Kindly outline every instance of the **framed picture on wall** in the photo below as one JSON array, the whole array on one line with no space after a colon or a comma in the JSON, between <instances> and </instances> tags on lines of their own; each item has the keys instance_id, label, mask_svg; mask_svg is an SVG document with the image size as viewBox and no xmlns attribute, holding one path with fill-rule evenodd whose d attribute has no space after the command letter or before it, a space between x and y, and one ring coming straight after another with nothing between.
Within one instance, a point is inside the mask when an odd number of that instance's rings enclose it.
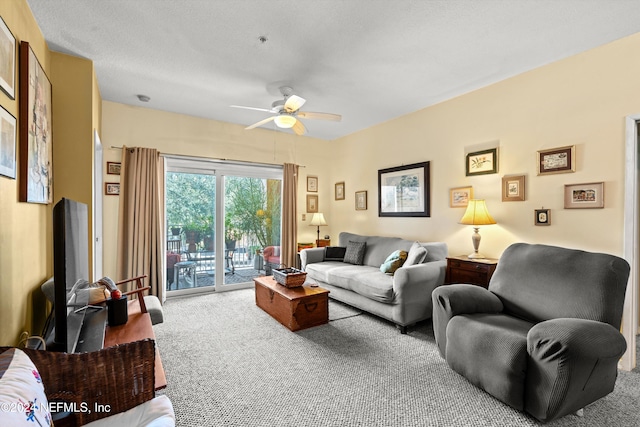
<instances>
[{"instance_id":1,"label":"framed picture on wall","mask_svg":"<svg viewBox=\"0 0 640 427\"><path fill-rule=\"evenodd\" d=\"M575 146L565 146L556 148L538 151L538 175L554 174L559 173L568 173L575 172Z\"/></svg>"},{"instance_id":2,"label":"framed picture on wall","mask_svg":"<svg viewBox=\"0 0 640 427\"><path fill-rule=\"evenodd\" d=\"M120 175L121 173L121 163L119 162L107 162L107 174L116 175Z\"/></svg>"},{"instance_id":3,"label":"framed picture on wall","mask_svg":"<svg viewBox=\"0 0 640 427\"><path fill-rule=\"evenodd\" d=\"M502 201L525 201L525 177L526 176L522 175L512 176L506 176L502 178Z\"/></svg>"},{"instance_id":4,"label":"framed picture on wall","mask_svg":"<svg viewBox=\"0 0 640 427\"><path fill-rule=\"evenodd\" d=\"M345 198L345 183L343 182L339 182L335 184L335 200L344 200Z\"/></svg>"},{"instance_id":5,"label":"framed picture on wall","mask_svg":"<svg viewBox=\"0 0 640 427\"><path fill-rule=\"evenodd\" d=\"M359 191L355 192L355 209L358 210L367 210L367 191Z\"/></svg>"},{"instance_id":6,"label":"framed picture on wall","mask_svg":"<svg viewBox=\"0 0 640 427\"><path fill-rule=\"evenodd\" d=\"M52 202L52 86L48 78L28 42L22 41L20 45L20 62L19 99L20 122L19 200L25 202L48 204Z\"/></svg>"},{"instance_id":7,"label":"framed picture on wall","mask_svg":"<svg viewBox=\"0 0 640 427\"><path fill-rule=\"evenodd\" d=\"M604 208L604 182L595 182L593 183L577 184L565 185L564 200L564 209L581 209Z\"/></svg>"},{"instance_id":8,"label":"framed picture on wall","mask_svg":"<svg viewBox=\"0 0 640 427\"><path fill-rule=\"evenodd\" d=\"M16 178L16 118L2 107L0 110L0 175L14 179Z\"/></svg>"},{"instance_id":9,"label":"framed picture on wall","mask_svg":"<svg viewBox=\"0 0 640 427\"><path fill-rule=\"evenodd\" d=\"M112 182L108 182L106 183L105 184L105 195L119 195L120 193L120 183Z\"/></svg>"},{"instance_id":10,"label":"framed picture on wall","mask_svg":"<svg viewBox=\"0 0 640 427\"><path fill-rule=\"evenodd\" d=\"M11 99L15 99L15 81L16 59L16 40L4 21L0 16L0 87Z\"/></svg>"},{"instance_id":11,"label":"framed picture on wall","mask_svg":"<svg viewBox=\"0 0 640 427\"><path fill-rule=\"evenodd\" d=\"M380 217L430 217L430 162L423 162L378 170L378 204Z\"/></svg>"},{"instance_id":12,"label":"framed picture on wall","mask_svg":"<svg viewBox=\"0 0 640 427\"><path fill-rule=\"evenodd\" d=\"M454 208L457 207L467 207L469 200L473 198L473 186L468 186L466 187L459 187L450 189L450 207Z\"/></svg>"},{"instance_id":13,"label":"framed picture on wall","mask_svg":"<svg viewBox=\"0 0 640 427\"><path fill-rule=\"evenodd\" d=\"M469 153L466 156L466 176L471 176L489 174L497 173L498 167L498 155L497 148L494 148L486 150Z\"/></svg>"},{"instance_id":14,"label":"framed picture on wall","mask_svg":"<svg viewBox=\"0 0 640 427\"><path fill-rule=\"evenodd\" d=\"M551 224L550 211L550 209L546 209L542 208L543 209L536 209L535 211L535 215L534 224L537 226L547 226Z\"/></svg>"},{"instance_id":15,"label":"framed picture on wall","mask_svg":"<svg viewBox=\"0 0 640 427\"><path fill-rule=\"evenodd\" d=\"M318 190L318 177L314 176L307 176L307 191L310 192L317 192Z\"/></svg>"},{"instance_id":16,"label":"framed picture on wall","mask_svg":"<svg viewBox=\"0 0 640 427\"><path fill-rule=\"evenodd\" d=\"M307 195L306 198L306 207L307 213L317 213L318 211L318 196L316 195Z\"/></svg>"}]
</instances>

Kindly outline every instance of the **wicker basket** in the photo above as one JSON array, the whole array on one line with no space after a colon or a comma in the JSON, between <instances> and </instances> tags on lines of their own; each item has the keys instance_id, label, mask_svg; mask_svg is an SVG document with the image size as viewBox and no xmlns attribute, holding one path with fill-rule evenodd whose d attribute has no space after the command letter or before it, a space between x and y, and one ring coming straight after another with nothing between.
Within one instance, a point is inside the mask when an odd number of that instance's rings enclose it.
<instances>
[{"instance_id":1,"label":"wicker basket","mask_svg":"<svg viewBox=\"0 0 640 427\"><path fill-rule=\"evenodd\" d=\"M305 282L307 273L297 269L293 268L280 268L278 269L272 269L273 276L277 283L289 288L298 287L302 286Z\"/></svg>"}]
</instances>

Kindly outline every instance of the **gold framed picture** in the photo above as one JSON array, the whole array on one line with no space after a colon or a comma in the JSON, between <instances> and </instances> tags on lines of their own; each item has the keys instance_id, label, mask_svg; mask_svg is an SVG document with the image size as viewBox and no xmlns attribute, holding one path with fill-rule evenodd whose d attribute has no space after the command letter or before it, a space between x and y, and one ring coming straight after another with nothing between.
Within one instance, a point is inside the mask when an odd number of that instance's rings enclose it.
<instances>
[{"instance_id":1,"label":"gold framed picture","mask_svg":"<svg viewBox=\"0 0 640 427\"><path fill-rule=\"evenodd\" d=\"M502 179L502 201L525 201L525 175L513 176L504 176Z\"/></svg>"},{"instance_id":2,"label":"gold framed picture","mask_svg":"<svg viewBox=\"0 0 640 427\"><path fill-rule=\"evenodd\" d=\"M318 211L318 196L316 195L309 195L309 193L306 197L306 207L307 213L317 213Z\"/></svg>"},{"instance_id":3,"label":"gold framed picture","mask_svg":"<svg viewBox=\"0 0 640 427\"><path fill-rule=\"evenodd\" d=\"M345 198L345 182L339 182L335 184L335 200L344 200Z\"/></svg>"},{"instance_id":4,"label":"gold framed picture","mask_svg":"<svg viewBox=\"0 0 640 427\"><path fill-rule=\"evenodd\" d=\"M459 187L450 189L449 202L450 200L450 207L454 208L459 207L467 207L469 200L473 198L473 186L467 186L465 187Z\"/></svg>"},{"instance_id":5,"label":"gold framed picture","mask_svg":"<svg viewBox=\"0 0 640 427\"><path fill-rule=\"evenodd\" d=\"M310 192L317 192L318 190L318 177L314 176L307 176L307 191Z\"/></svg>"},{"instance_id":6,"label":"gold framed picture","mask_svg":"<svg viewBox=\"0 0 640 427\"><path fill-rule=\"evenodd\" d=\"M367 210L367 191L359 191L355 192L355 209L358 210Z\"/></svg>"}]
</instances>

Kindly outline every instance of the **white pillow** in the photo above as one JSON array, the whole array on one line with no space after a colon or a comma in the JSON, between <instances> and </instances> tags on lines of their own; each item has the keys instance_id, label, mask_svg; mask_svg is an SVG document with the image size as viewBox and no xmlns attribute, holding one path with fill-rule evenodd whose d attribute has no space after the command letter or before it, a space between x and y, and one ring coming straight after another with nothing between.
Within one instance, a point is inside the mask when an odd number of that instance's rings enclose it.
<instances>
[{"instance_id":1,"label":"white pillow","mask_svg":"<svg viewBox=\"0 0 640 427\"><path fill-rule=\"evenodd\" d=\"M0 415L2 425L11 426L52 426L49 407L40 375L32 361L21 349L12 348L0 354Z\"/></svg>"},{"instance_id":2,"label":"white pillow","mask_svg":"<svg viewBox=\"0 0 640 427\"><path fill-rule=\"evenodd\" d=\"M428 252L426 248L424 248L419 242L414 242L411 247L408 253L407 258L404 264L406 266L414 265L422 263L426 258Z\"/></svg>"}]
</instances>

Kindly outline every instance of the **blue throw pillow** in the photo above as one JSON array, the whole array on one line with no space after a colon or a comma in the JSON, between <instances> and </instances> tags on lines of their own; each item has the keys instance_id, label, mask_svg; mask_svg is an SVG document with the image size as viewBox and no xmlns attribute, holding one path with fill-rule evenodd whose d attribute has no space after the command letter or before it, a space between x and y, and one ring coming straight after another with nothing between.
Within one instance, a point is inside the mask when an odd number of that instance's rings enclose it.
<instances>
[{"instance_id":1,"label":"blue throw pillow","mask_svg":"<svg viewBox=\"0 0 640 427\"><path fill-rule=\"evenodd\" d=\"M381 272L392 275L394 274L396 270L402 266L407 258L407 252L402 250L397 250L390 254L387 258L383 264L380 267Z\"/></svg>"}]
</instances>

